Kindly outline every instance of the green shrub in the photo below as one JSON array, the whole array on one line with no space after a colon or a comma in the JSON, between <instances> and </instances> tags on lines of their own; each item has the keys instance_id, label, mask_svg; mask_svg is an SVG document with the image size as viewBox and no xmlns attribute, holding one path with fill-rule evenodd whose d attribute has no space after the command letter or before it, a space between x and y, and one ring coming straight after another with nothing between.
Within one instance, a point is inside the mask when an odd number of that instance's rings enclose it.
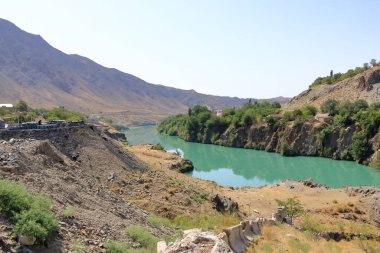
<instances>
[{"instance_id":1,"label":"green shrub","mask_svg":"<svg viewBox=\"0 0 380 253\"><path fill-rule=\"evenodd\" d=\"M159 228L159 227L163 226L168 227L172 227L172 225L169 219L165 218L159 217L153 214L149 214L148 218L148 222L155 226Z\"/></svg>"},{"instance_id":2,"label":"green shrub","mask_svg":"<svg viewBox=\"0 0 380 253\"><path fill-rule=\"evenodd\" d=\"M8 215L15 224L13 232L14 235L18 236L22 235L35 237L39 242L43 242L51 234L56 231L58 227L58 223L56 219L50 211L51 202L47 197L41 196L34 196L28 193L25 187L9 181L0 180L0 211Z\"/></svg>"},{"instance_id":3,"label":"green shrub","mask_svg":"<svg viewBox=\"0 0 380 253\"><path fill-rule=\"evenodd\" d=\"M150 148L153 150L164 150L164 147L159 143L155 144Z\"/></svg>"},{"instance_id":4,"label":"green shrub","mask_svg":"<svg viewBox=\"0 0 380 253\"><path fill-rule=\"evenodd\" d=\"M104 245L105 248L107 253L128 253L130 252L129 247L130 246L126 243L124 243L108 240Z\"/></svg>"},{"instance_id":5,"label":"green shrub","mask_svg":"<svg viewBox=\"0 0 380 253\"><path fill-rule=\"evenodd\" d=\"M300 201L295 197L291 198L288 198L288 199L284 201L279 200L275 199L280 208L281 206L283 209L283 213L289 221L289 224L292 225L293 223L294 218L298 216L302 213L303 213L303 208Z\"/></svg>"},{"instance_id":6,"label":"green shrub","mask_svg":"<svg viewBox=\"0 0 380 253\"><path fill-rule=\"evenodd\" d=\"M40 242L46 240L49 235L56 231L58 227L58 223L54 216L51 214L50 210L42 207L33 205L33 206L29 211L24 211L16 216L16 222L14 230L14 234L20 236L18 235L32 236L36 238Z\"/></svg>"},{"instance_id":7,"label":"green shrub","mask_svg":"<svg viewBox=\"0 0 380 253\"><path fill-rule=\"evenodd\" d=\"M0 182L0 211L3 212L12 217L21 212L26 210L30 208L32 201L32 197L27 191L25 187L10 181L2 180Z\"/></svg>"},{"instance_id":8,"label":"green shrub","mask_svg":"<svg viewBox=\"0 0 380 253\"><path fill-rule=\"evenodd\" d=\"M78 209L74 206L67 206L67 208L66 206L62 212L62 215L67 218L74 217L75 214L77 210Z\"/></svg>"},{"instance_id":9,"label":"green shrub","mask_svg":"<svg viewBox=\"0 0 380 253\"><path fill-rule=\"evenodd\" d=\"M355 132L353 136L352 150L352 154L353 158L357 161L361 161L368 157L371 151L371 148L368 142L368 140L364 133L361 133Z\"/></svg>"},{"instance_id":10,"label":"green shrub","mask_svg":"<svg viewBox=\"0 0 380 253\"><path fill-rule=\"evenodd\" d=\"M143 247L148 248L155 248L157 243L159 240L159 239L151 234L146 228L139 226L131 226L127 228L127 232L130 237L135 241L141 244Z\"/></svg>"},{"instance_id":11,"label":"green shrub","mask_svg":"<svg viewBox=\"0 0 380 253\"><path fill-rule=\"evenodd\" d=\"M282 141L284 142L281 142L280 150L280 154L284 156L286 156L287 155L289 150L290 150L290 147L287 141Z\"/></svg>"}]
</instances>

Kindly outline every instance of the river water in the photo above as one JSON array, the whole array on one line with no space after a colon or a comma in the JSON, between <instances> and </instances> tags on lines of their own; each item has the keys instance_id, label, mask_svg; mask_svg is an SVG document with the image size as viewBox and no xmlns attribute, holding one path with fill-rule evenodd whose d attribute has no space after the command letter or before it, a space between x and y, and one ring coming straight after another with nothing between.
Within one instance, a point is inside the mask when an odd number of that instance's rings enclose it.
<instances>
[{"instance_id":1,"label":"river water","mask_svg":"<svg viewBox=\"0 0 380 253\"><path fill-rule=\"evenodd\" d=\"M380 186L380 171L349 161L338 161L326 158L314 157L284 157L278 154L249 149L233 148L219 146L215 145L186 142L177 137L169 136L158 134L154 126L149 126L130 129L125 132L130 145L144 144L148 143L153 144L160 143L164 146L165 150L172 151L178 151L186 158L191 160L195 166L195 170L188 174L198 178L214 181L221 185L235 187L252 186L256 187L274 184L285 179L296 180L300 180L311 178L315 181L332 187L351 186Z\"/></svg>"}]
</instances>

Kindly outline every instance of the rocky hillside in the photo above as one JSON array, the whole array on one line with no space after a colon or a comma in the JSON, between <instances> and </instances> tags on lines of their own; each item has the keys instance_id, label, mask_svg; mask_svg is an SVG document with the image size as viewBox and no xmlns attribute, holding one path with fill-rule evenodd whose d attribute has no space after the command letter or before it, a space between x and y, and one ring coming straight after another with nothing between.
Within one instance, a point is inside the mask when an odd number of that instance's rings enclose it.
<instances>
[{"instance_id":1,"label":"rocky hillside","mask_svg":"<svg viewBox=\"0 0 380 253\"><path fill-rule=\"evenodd\" d=\"M54 106L64 106L70 109L85 112L124 112L124 114L140 115L144 118L160 119L165 116L186 111L187 107L202 104L220 108L239 106L248 100L234 97L223 97L200 94L193 90L184 90L158 85L150 84L139 78L115 69L103 67L87 58L77 55L68 55L50 46L41 36L28 33L20 29L8 21L0 18L0 103L14 103L18 100L23 99L33 107L42 108L50 108ZM284 98L277 98L283 103L288 100Z\"/></svg>"},{"instance_id":2,"label":"rocky hillside","mask_svg":"<svg viewBox=\"0 0 380 253\"><path fill-rule=\"evenodd\" d=\"M329 99L334 99L338 101L351 101L359 99L363 99L370 103L376 102L380 102L380 67L374 67L366 71L351 78L349 78L335 84L318 85L310 88L300 94L289 101L289 102L285 107L286 110L291 110L303 107L307 105L313 105L318 108L324 102Z\"/></svg>"},{"instance_id":3,"label":"rocky hillside","mask_svg":"<svg viewBox=\"0 0 380 253\"><path fill-rule=\"evenodd\" d=\"M211 202L206 201L202 203L194 200L195 196L188 194L192 192L202 195L202 191L196 187L185 185L176 189L176 194L172 196L167 191L169 187L176 188L171 178L165 177L154 171L125 149L124 145L114 140L101 130L91 126L64 128L48 130L14 131L0 131L0 179L15 181L21 185L25 185L30 192L49 196L53 203L53 212L59 221L59 231L42 246L31 247L32 251L21 252L70 252L105 252L104 244L109 240L127 243L132 247L142 247L126 231L127 227L136 226L147 231L157 239L176 235L174 229L155 225L148 221L149 213L169 217L196 212L202 205L205 210L212 211ZM6 235L11 233L13 228L8 219L0 212L0 252L20 252L15 249L20 246L11 237ZM173 206L167 205L165 198L170 198L170 202ZM131 249L127 252L136 252ZM66 210L71 210L68 215ZM83 247L83 251L77 250Z\"/></svg>"}]
</instances>

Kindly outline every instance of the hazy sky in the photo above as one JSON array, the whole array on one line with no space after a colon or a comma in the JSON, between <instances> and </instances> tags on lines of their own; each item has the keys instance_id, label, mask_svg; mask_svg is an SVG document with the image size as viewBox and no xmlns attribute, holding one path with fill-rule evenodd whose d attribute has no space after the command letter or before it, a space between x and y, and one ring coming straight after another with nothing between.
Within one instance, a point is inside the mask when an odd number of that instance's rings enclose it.
<instances>
[{"instance_id":1,"label":"hazy sky","mask_svg":"<svg viewBox=\"0 0 380 253\"><path fill-rule=\"evenodd\" d=\"M7 19L28 32L39 34L53 46L67 53L76 53L87 57L107 67L112 67L137 76L149 82L187 89L193 89L203 93L243 97L264 98L279 96L293 96L306 89L317 76L329 74L330 70L343 71L363 64L373 58L380 59L380 29L379 22L380 0L300 0L296 1L212 0L136 0L132 1L120 0L23 0L0 0L0 17Z\"/></svg>"}]
</instances>

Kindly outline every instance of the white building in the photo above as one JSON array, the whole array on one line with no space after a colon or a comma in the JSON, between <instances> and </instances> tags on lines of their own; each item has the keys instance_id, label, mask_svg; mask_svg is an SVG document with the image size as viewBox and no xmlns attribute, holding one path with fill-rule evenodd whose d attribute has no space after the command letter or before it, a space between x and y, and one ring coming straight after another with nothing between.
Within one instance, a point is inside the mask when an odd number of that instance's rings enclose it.
<instances>
[{"instance_id":1,"label":"white building","mask_svg":"<svg viewBox=\"0 0 380 253\"><path fill-rule=\"evenodd\" d=\"M0 104L0 108L13 108L14 107L13 104Z\"/></svg>"}]
</instances>

